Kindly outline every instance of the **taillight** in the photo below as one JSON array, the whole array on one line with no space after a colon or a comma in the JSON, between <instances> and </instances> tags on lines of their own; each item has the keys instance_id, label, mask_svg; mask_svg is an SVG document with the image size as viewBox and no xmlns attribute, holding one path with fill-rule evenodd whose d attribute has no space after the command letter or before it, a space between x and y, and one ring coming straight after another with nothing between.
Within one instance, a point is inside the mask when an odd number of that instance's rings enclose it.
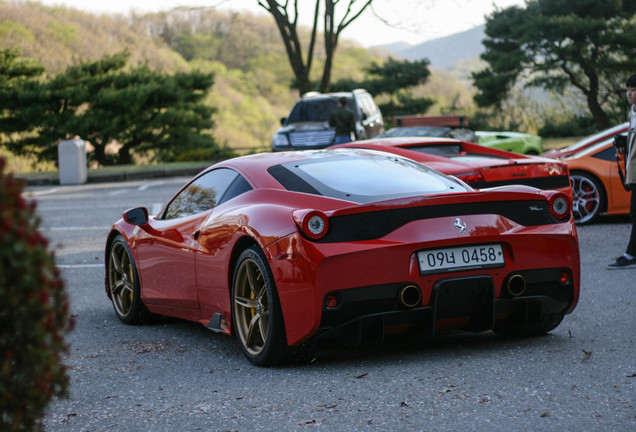
<instances>
[{"instance_id":1,"label":"taillight","mask_svg":"<svg viewBox=\"0 0 636 432\"><path fill-rule=\"evenodd\" d=\"M550 212L555 218L559 220L563 220L569 218L571 210L571 202L565 194L559 193L554 193L548 198Z\"/></svg>"},{"instance_id":2,"label":"taillight","mask_svg":"<svg viewBox=\"0 0 636 432\"><path fill-rule=\"evenodd\" d=\"M485 182L485 180L483 176L480 172L476 171L473 171L465 173L457 174L455 176L466 183L470 185L473 184L477 184Z\"/></svg>"},{"instance_id":3,"label":"taillight","mask_svg":"<svg viewBox=\"0 0 636 432\"><path fill-rule=\"evenodd\" d=\"M327 234L329 226L329 221L326 215L322 212L318 210L307 210L309 211L295 212L294 217L300 229L301 233L310 239L315 240L321 239Z\"/></svg>"}]
</instances>

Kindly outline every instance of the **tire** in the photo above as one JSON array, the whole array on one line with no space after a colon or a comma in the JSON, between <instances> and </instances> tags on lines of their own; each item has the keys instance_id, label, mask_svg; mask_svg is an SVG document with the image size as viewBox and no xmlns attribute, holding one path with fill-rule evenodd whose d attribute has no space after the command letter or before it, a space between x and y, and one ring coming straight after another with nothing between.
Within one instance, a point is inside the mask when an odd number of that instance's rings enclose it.
<instances>
[{"instance_id":1,"label":"tire","mask_svg":"<svg viewBox=\"0 0 636 432\"><path fill-rule=\"evenodd\" d=\"M106 267L107 281L111 300L116 314L119 319L126 324L140 324L149 318L150 314L141 300L140 286L139 279L135 264L130 250L124 238L119 234L110 245Z\"/></svg>"},{"instance_id":2,"label":"tire","mask_svg":"<svg viewBox=\"0 0 636 432\"><path fill-rule=\"evenodd\" d=\"M516 337L527 337L544 335L557 327L562 321L564 317L564 313L544 313L537 322L524 326L507 322L502 323L497 325L494 330L495 333L501 336Z\"/></svg>"},{"instance_id":3,"label":"tire","mask_svg":"<svg viewBox=\"0 0 636 432\"><path fill-rule=\"evenodd\" d=\"M580 224L588 224L594 222L598 217L605 207L606 198L606 194L602 185L595 177L588 173L580 171L575 171L570 174L573 193L573 212L575 223Z\"/></svg>"},{"instance_id":4,"label":"tire","mask_svg":"<svg viewBox=\"0 0 636 432\"><path fill-rule=\"evenodd\" d=\"M235 265L232 283L232 321L235 334L243 353L250 362L258 366L268 366L288 361L287 356L290 350L287 344L283 318L273 276L265 257L258 247L253 246L242 252Z\"/></svg>"}]
</instances>

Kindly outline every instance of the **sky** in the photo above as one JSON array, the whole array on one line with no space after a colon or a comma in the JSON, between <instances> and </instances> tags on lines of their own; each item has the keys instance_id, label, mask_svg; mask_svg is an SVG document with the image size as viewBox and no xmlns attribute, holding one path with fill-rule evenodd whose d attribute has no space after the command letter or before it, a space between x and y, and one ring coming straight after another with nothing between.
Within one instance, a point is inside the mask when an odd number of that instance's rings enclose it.
<instances>
[{"instance_id":1,"label":"sky","mask_svg":"<svg viewBox=\"0 0 636 432\"><path fill-rule=\"evenodd\" d=\"M484 23L485 17L490 14L497 8L501 9L514 5L524 6L525 0L374 0L371 8L367 8L360 17L344 30L341 37L358 41L362 45L367 47L398 42L406 42L412 45L471 29ZM132 11L139 12L156 12L182 6L199 7L214 7L224 10L246 10L255 13L268 13L257 4L257 0L110 0L103 1L83 0L38 0L47 5L66 6L98 14L121 14L126 15ZM300 6L308 6L300 11L300 21L309 26L311 22L311 13L303 14L303 10L313 11L314 0L300 0ZM341 4L335 11L344 10L345 0Z\"/></svg>"}]
</instances>

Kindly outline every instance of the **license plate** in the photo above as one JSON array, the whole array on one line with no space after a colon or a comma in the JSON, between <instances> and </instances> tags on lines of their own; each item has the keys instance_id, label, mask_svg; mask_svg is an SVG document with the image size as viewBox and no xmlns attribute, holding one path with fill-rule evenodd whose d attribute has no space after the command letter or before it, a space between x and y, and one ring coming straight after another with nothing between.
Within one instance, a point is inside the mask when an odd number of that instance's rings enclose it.
<instances>
[{"instance_id":1,"label":"license plate","mask_svg":"<svg viewBox=\"0 0 636 432\"><path fill-rule=\"evenodd\" d=\"M488 244L484 245L465 246L424 250L418 252L418 258L421 274L426 274L497 267L502 267L505 263L501 245L499 244Z\"/></svg>"}]
</instances>

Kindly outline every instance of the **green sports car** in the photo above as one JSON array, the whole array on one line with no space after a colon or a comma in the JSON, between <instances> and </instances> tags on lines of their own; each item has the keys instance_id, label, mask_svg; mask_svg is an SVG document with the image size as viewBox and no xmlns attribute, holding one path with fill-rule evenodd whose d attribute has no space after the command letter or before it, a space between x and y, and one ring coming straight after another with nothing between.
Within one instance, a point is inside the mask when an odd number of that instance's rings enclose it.
<instances>
[{"instance_id":1,"label":"green sports car","mask_svg":"<svg viewBox=\"0 0 636 432\"><path fill-rule=\"evenodd\" d=\"M538 136L529 134L516 132L482 131L476 131L477 143L481 145L522 154L539 155L543 153L542 138Z\"/></svg>"}]
</instances>

